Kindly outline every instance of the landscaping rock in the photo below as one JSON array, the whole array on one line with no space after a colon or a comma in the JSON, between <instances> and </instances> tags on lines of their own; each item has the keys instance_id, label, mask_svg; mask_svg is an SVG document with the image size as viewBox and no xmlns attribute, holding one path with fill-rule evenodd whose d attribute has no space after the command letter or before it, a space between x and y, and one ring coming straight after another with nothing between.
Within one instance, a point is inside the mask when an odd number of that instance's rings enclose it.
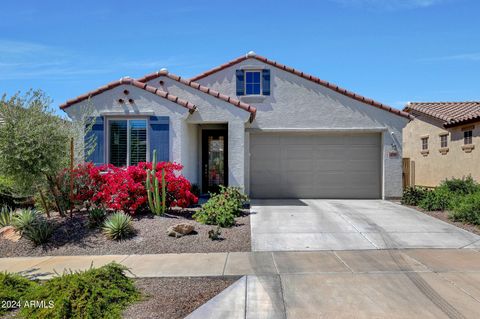
<instances>
[{"instance_id":1,"label":"landscaping rock","mask_svg":"<svg viewBox=\"0 0 480 319\"><path fill-rule=\"evenodd\" d=\"M176 225L170 226L167 230L167 234L170 236L178 238L191 233L194 231L194 226L191 224L185 223L181 223Z\"/></svg>"},{"instance_id":2,"label":"landscaping rock","mask_svg":"<svg viewBox=\"0 0 480 319\"><path fill-rule=\"evenodd\" d=\"M17 232L16 231L13 226L6 226L0 229L0 237L13 242L17 242L21 237L21 235Z\"/></svg>"}]
</instances>

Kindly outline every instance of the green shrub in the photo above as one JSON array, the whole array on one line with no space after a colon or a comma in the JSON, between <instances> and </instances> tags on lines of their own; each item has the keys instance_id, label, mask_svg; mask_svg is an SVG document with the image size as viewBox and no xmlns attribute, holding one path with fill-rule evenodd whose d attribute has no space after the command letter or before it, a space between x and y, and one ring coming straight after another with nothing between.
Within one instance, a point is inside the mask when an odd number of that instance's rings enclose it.
<instances>
[{"instance_id":1,"label":"green shrub","mask_svg":"<svg viewBox=\"0 0 480 319\"><path fill-rule=\"evenodd\" d=\"M414 186L415 187L408 187L404 190L401 202L402 202L403 205L408 205L417 206L420 202L420 201L424 199L428 191L428 190L422 187L418 187Z\"/></svg>"},{"instance_id":2,"label":"green shrub","mask_svg":"<svg viewBox=\"0 0 480 319\"><path fill-rule=\"evenodd\" d=\"M0 228L11 225L13 214L13 212L11 208L7 206L3 206L0 211Z\"/></svg>"},{"instance_id":3,"label":"green shrub","mask_svg":"<svg viewBox=\"0 0 480 319\"><path fill-rule=\"evenodd\" d=\"M438 187L446 190L457 195L465 195L474 193L480 190L480 185L475 182L471 176L466 177L461 179L457 178L453 178L448 180L444 180Z\"/></svg>"},{"instance_id":4,"label":"green shrub","mask_svg":"<svg viewBox=\"0 0 480 319\"><path fill-rule=\"evenodd\" d=\"M103 225L103 230L107 237L111 239L118 240L127 238L133 234L133 228L131 222L131 217L124 213L120 212L116 212L106 219Z\"/></svg>"},{"instance_id":5,"label":"green shrub","mask_svg":"<svg viewBox=\"0 0 480 319\"><path fill-rule=\"evenodd\" d=\"M94 228L100 227L104 222L106 218L106 212L104 209L100 208L94 208L88 211L88 221L89 227Z\"/></svg>"},{"instance_id":6,"label":"green shrub","mask_svg":"<svg viewBox=\"0 0 480 319\"><path fill-rule=\"evenodd\" d=\"M13 215L12 220L12 226L18 231L22 233L28 228L31 227L40 220L41 216L38 212L38 211L30 209L23 209L18 211Z\"/></svg>"},{"instance_id":7,"label":"green shrub","mask_svg":"<svg viewBox=\"0 0 480 319\"><path fill-rule=\"evenodd\" d=\"M457 221L462 221L478 225L480 225L480 191L475 193L471 194L461 197L455 204L452 211L450 212L449 217Z\"/></svg>"},{"instance_id":8,"label":"green shrub","mask_svg":"<svg viewBox=\"0 0 480 319\"><path fill-rule=\"evenodd\" d=\"M244 203L248 198L240 192L239 188L220 186L220 194L212 194L209 200L204 204L200 210L193 215L194 219L203 224L216 225L223 227L232 227L235 223L235 217L239 216Z\"/></svg>"},{"instance_id":9,"label":"green shrub","mask_svg":"<svg viewBox=\"0 0 480 319\"><path fill-rule=\"evenodd\" d=\"M30 288L36 287L36 283L25 278L19 275L3 272L0 275L0 302L13 301L18 302L18 301L22 302L22 300L27 300L30 298L25 298L25 295ZM2 306L0 309L0 316L8 311L13 310L13 308L7 308Z\"/></svg>"},{"instance_id":10,"label":"green shrub","mask_svg":"<svg viewBox=\"0 0 480 319\"><path fill-rule=\"evenodd\" d=\"M140 295L131 279L123 273L128 269L116 263L112 263L100 268L88 270L84 272L71 273L62 275L54 278L30 290L28 294L28 300L45 300L46 302L53 301L54 306L51 308L47 307L41 308L22 308L20 312L22 317L31 319L50 318L56 319L65 318L79 319L82 318L121 318L122 311L131 303L139 299Z\"/></svg>"},{"instance_id":11,"label":"green shrub","mask_svg":"<svg viewBox=\"0 0 480 319\"><path fill-rule=\"evenodd\" d=\"M453 206L453 204L457 199L458 196L444 188L439 187L432 191L428 191L423 199L419 202L418 206L425 210L432 211L441 211L449 209Z\"/></svg>"},{"instance_id":12,"label":"green shrub","mask_svg":"<svg viewBox=\"0 0 480 319\"><path fill-rule=\"evenodd\" d=\"M50 222L43 219L41 219L36 222L30 226L26 228L23 232L23 236L32 241L36 245L40 245L44 244L48 242L52 236L55 229L54 225Z\"/></svg>"}]
</instances>

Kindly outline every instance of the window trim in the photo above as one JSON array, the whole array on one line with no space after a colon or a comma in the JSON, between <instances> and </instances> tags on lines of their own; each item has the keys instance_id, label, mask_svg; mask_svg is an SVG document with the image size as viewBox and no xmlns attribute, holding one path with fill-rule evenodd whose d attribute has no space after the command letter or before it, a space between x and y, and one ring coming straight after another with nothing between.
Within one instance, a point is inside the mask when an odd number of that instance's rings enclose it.
<instances>
[{"instance_id":1,"label":"window trim","mask_svg":"<svg viewBox=\"0 0 480 319\"><path fill-rule=\"evenodd\" d=\"M446 134L442 134L444 135L440 135L440 148L447 148L448 146L448 135ZM443 145L443 140L445 143L445 145Z\"/></svg>"},{"instance_id":2,"label":"window trim","mask_svg":"<svg viewBox=\"0 0 480 319\"><path fill-rule=\"evenodd\" d=\"M425 136L426 137L421 137L421 151L428 151L429 149L429 137ZM426 148L424 148L424 141L426 141L425 146L426 144Z\"/></svg>"},{"instance_id":3,"label":"window trim","mask_svg":"<svg viewBox=\"0 0 480 319\"><path fill-rule=\"evenodd\" d=\"M126 167L131 166L130 159L131 154L130 153L130 120L144 120L146 123L146 161L150 160L150 139L149 118L144 116L127 116L129 117L121 116L114 116L105 118L106 126L106 131L105 138L104 142L106 151L106 163L111 165L110 160L110 121L119 120L127 120L127 163Z\"/></svg>"},{"instance_id":4,"label":"window trim","mask_svg":"<svg viewBox=\"0 0 480 319\"><path fill-rule=\"evenodd\" d=\"M471 130L467 130L463 131L463 145L473 145L473 130L469 129ZM468 138L470 143L467 143L467 140ZM470 134L469 135L467 138L466 134Z\"/></svg>"},{"instance_id":5,"label":"window trim","mask_svg":"<svg viewBox=\"0 0 480 319\"><path fill-rule=\"evenodd\" d=\"M243 69L244 75L244 96L263 96L262 69ZM248 94L247 91L247 78L246 74L249 73L256 73L254 72L259 73L260 78L259 79L259 87L260 89L259 94Z\"/></svg>"}]
</instances>

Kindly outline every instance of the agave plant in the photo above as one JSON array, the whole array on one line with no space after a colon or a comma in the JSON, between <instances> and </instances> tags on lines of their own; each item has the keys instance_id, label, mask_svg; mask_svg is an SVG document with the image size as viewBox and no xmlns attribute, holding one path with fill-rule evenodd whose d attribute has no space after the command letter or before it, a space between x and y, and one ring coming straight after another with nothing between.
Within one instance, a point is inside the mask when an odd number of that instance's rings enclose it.
<instances>
[{"instance_id":1,"label":"agave plant","mask_svg":"<svg viewBox=\"0 0 480 319\"><path fill-rule=\"evenodd\" d=\"M6 206L3 206L0 211L0 228L11 225L13 213L13 211L10 207Z\"/></svg>"},{"instance_id":2,"label":"agave plant","mask_svg":"<svg viewBox=\"0 0 480 319\"><path fill-rule=\"evenodd\" d=\"M104 209L100 208L94 208L88 211L88 221L89 227L94 228L101 226L104 222L106 217L106 212Z\"/></svg>"},{"instance_id":3,"label":"agave plant","mask_svg":"<svg viewBox=\"0 0 480 319\"><path fill-rule=\"evenodd\" d=\"M118 212L113 214L105 220L102 228L107 237L114 240L119 240L124 239L132 235L134 231L132 226L131 221L132 220L130 216L122 212Z\"/></svg>"},{"instance_id":4,"label":"agave plant","mask_svg":"<svg viewBox=\"0 0 480 319\"><path fill-rule=\"evenodd\" d=\"M38 211L31 209L23 209L18 211L14 214L13 215L11 223L14 228L18 231L22 233L29 228L34 226L34 225L40 221L41 217L40 213Z\"/></svg>"},{"instance_id":5,"label":"agave plant","mask_svg":"<svg viewBox=\"0 0 480 319\"><path fill-rule=\"evenodd\" d=\"M27 228L23 231L23 236L32 241L35 245L39 245L47 243L52 236L55 229L54 225L48 221L41 219L31 226Z\"/></svg>"}]
</instances>

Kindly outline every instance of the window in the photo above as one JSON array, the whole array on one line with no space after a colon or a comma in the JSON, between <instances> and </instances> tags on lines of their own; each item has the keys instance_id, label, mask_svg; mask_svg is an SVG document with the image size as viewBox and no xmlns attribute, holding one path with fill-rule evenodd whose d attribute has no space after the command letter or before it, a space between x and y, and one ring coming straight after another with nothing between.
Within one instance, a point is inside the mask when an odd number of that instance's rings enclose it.
<instances>
[{"instance_id":1,"label":"window","mask_svg":"<svg viewBox=\"0 0 480 319\"><path fill-rule=\"evenodd\" d=\"M472 130L468 130L470 131L464 131L464 143L465 145L469 145L473 143L472 139L473 133L472 135Z\"/></svg>"},{"instance_id":2,"label":"window","mask_svg":"<svg viewBox=\"0 0 480 319\"><path fill-rule=\"evenodd\" d=\"M428 150L428 137L423 137L422 139L421 137L421 142L422 150Z\"/></svg>"},{"instance_id":3,"label":"window","mask_svg":"<svg viewBox=\"0 0 480 319\"><path fill-rule=\"evenodd\" d=\"M124 166L135 165L141 162L145 162L147 158L147 120L119 119L115 119L113 120L109 120L109 163L119 167Z\"/></svg>"},{"instance_id":4,"label":"window","mask_svg":"<svg viewBox=\"0 0 480 319\"><path fill-rule=\"evenodd\" d=\"M441 148L445 148L448 147L448 135L441 135L440 138L440 144Z\"/></svg>"},{"instance_id":5,"label":"window","mask_svg":"<svg viewBox=\"0 0 480 319\"><path fill-rule=\"evenodd\" d=\"M261 94L261 72L259 71L245 71L245 89L246 95L257 95Z\"/></svg>"}]
</instances>

